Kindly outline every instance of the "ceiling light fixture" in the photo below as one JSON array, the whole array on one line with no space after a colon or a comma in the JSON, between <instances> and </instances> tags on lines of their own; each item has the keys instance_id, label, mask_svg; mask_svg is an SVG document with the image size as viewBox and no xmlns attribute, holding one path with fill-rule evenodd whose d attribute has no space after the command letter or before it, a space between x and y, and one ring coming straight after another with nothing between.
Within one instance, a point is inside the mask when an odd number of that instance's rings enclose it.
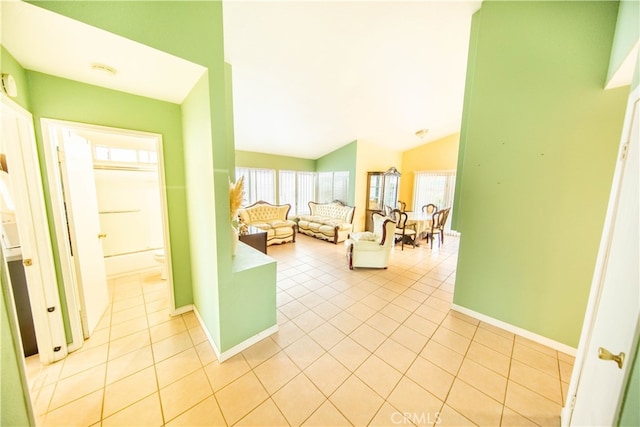
<instances>
[{"instance_id":1,"label":"ceiling light fixture","mask_svg":"<svg viewBox=\"0 0 640 427\"><path fill-rule=\"evenodd\" d=\"M108 65L97 63L93 63L91 66L92 69L99 72L112 76L116 75L117 71L116 69Z\"/></svg>"},{"instance_id":2,"label":"ceiling light fixture","mask_svg":"<svg viewBox=\"0 0 640 427\"><path fill-rule=\"evenodd\" d=\"M416 137L417 136L422 139L428 133L428 129L421 129L415 132Z\"/></svg>"}]
</instances>

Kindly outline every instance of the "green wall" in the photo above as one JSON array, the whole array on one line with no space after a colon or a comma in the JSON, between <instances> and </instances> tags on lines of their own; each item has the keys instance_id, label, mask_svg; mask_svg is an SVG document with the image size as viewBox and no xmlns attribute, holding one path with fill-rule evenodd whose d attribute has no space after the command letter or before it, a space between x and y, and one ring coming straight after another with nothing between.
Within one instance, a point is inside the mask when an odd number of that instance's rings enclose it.
<instances>
[{"instance_id":1,"label":"green wall","mask_svg":"<svg viewBox=\"0 0 640 427\"><path fill-rule=\"evenodd\" d=\"M36 134L41 162L41 169L45 169L42 135L39 123L41 118L50 118L161 134L163 138L163 155L165 159L165 174L167 203L170 229L171 253L173 265L174 293L177 307L192 303L189 245L187 221L181 118L179 105L129 94L35 72L29 70L27 74L30 96L31 111L36 123ZM53 229L50 203L47 196L47 206L51 229ZM62 279L58 276L58 281L62 284Z\"/></svg>"},{"instance_id":2,"label":"green wall","mask_svg":"<svg viewBox=\"0 0 640 427\"><path fill-rule=\"evenodd\" d=\"M611 49L618 7L617 2L513 2L485 1L473 19L463 120L461 154L458 176L462 178L459 188L457 229L462 233L454 298L456 304L570 346L577 347L605 215L629 87L603 91Z\"/></svg>"},{"instance_id":3,"label":"green wall","mask_svg":"<svg viewBox=\"0 0 640 427\"><path fill-rule=\"evenodd\" d=\"M312 172L316 170L316 161L308 159L262 153L237 150L235 152L235 161L237 167L257 168L266 168L280 170L309 171Z\"/></svg>"},{"instance_id":4,"label":"green wall","mask_svg":"<svg viewBox=\"0 0 640 427\"><path fill-rule=\"evenodd\" d=\"M347 171L349 172L349 188L348 199L346 203L352 206L355 204L355 191L357 148L357 140L350 143L316 160L316 172Z\"/></svg>"},{"instance_id":5,"label":"green wall","mask_svg":"<svg viewBox=\"0 0 640 427\"><path fill-rule=\"evenodd\" d=\"M13 301L9 296L11 286L9 280L3 251L0 248L0 284L2 296L0 304L0 426L20 426L35 425L30 405L27 382L22 361L22 349L17 322L15 307Z\"/></svg>"},{"instance_id":6,"label":"green wall","mask_svg":"<svg viewBox=\"0 0 640 427\"><path fill-rule=\"evenodd\" d=\"M606 81L608 82L612 78L640 37L640 2L637 0L620 0L613 46L611 51L610 62Z\"/></svg>"}]
</instances>

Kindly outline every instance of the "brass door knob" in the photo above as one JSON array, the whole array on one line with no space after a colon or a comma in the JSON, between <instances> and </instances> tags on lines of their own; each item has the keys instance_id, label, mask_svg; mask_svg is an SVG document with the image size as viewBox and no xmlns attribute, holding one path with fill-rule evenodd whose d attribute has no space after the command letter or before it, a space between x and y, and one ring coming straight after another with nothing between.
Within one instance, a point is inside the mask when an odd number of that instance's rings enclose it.
<instances>
[{"instance_id":1,"label":"brass door knob","mask_svg":"<svg viewBox=\"0 0 640 427\"><path fill-rule=\"evenodd\" d=\"M102 239L107 237L107 234L105 233L99 233L98 236L99 239Z\"/></svg>"},{"instance_id":2,"label":"brass door knob","mask_svg":"<svg viewBox=\"0 0 640 427\"><path fill-rule=\"evenodd\" d=\"M618 366L621 370L623 365L625 357L625 353L621 352L617 355L612 354L611 352L604 348L600 347L598 350L598 355L599 359L604 360L611 360L617 363Z\"/></svg>"},{"instance_id":3,"label":"brass door knob","mask_svg":"<svg viewBox=\"0 0 640 427\"><path fill-rule=\"evenodd\" d=\"M24 259L23 261L23 265L26 266L32 266L32 259Z\"/></svg>"}]
</instances>

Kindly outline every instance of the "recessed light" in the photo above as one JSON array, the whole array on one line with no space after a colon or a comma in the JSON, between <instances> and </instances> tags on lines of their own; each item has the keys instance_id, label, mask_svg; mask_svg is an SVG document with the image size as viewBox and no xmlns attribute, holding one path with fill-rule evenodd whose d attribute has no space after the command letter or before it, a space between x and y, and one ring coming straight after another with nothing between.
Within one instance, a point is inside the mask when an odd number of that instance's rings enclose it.
<instances>
[{"instance_id":1,"label":"recessed light","mask_svg":"<svg viewBox=\"0 0 640 427\"><path fill-rule=\"evenodd\" d=\"M116 76L117 70L109 65L97 63L93 63L91 66L92 69L99 72L112 76Z\"/></svg>"}]
</instances>

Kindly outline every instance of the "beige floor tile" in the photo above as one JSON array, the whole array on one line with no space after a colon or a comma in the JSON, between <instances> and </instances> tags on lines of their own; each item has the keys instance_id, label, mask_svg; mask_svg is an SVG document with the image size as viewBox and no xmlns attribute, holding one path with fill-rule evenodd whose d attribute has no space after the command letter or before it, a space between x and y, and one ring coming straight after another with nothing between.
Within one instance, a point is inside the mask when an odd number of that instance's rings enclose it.
<instances>
[{"instance_id":1,"label":"beige floor tile","mask_svg":"<svg viewBox=\"0 0 640 427\"><path fill-rule=\"evenodd\" d=\"M518 384L510 380L508 383L505 402L505 406L524 416L539 425L559 425L561 406Z\"/></svg>"},{"instance_id":2,"label":"beige floor tile","mask_svg":"<svg viewBox=\"0 0 640 427\"><path fill-rule=\"evenodd\" d=\"M367 358L372 354L372 353L349 337L345 337L342 341L328 351L332 356L346 367L352 372Z\"/></svg>"},{"instance_id":3,"label":"beige floor tile","mask_svg":"<svg viewBox=\"0 0 640 427\"><path fill-rule=\"evenodd\" d=\"M435 424L439 427L457 427L474 426L478 425L462 415L446 404L445 404L442 410L438 415Z\"/></svg>"},{"instance_id":4,"label":"beige floor tile","mask_svg":"<svg viewBox=\"0 0 640 427\"><path fill-rule=\"evenodd\" d=\"M116 358L133 351L138 350L151 344L148 330L144 330L118 339L112 339L109 344L109 360Z\"/></svg>"},{"instance_id":5,"label":"beige floor tile","mask_svg":"<svg viewBox=\"0 0 640 427\"><path fill-rule=\"evenodd\" d=\"M304 295L297 300L306 306L311 309L324 302L325 302L325 298L319 295L314 292L311 292L311 293Z\"/></svg>"},{"instance_id":6,"label":"beige floor tile","mask_svg":"<svg viewBox=\"0 0 640 427\"><path fill-rule=\"evenodd\" d=\"M329 426L333 427L350 426L352 425L338 410L330 401L325 401L301 426L310 426L325 427Z\"/></svg>"},{"instance_id":7,"label":"beige floor tile","mask_svg":"<svg viewBox=\"0 0 640 427\"><path fill-rule=\"evenodd\" d=\"M276 427L288 425L286 420L271 398L267 400L260 405L237 423L236 426L259 427Z\"/></svg>"},{"instance_id":8,"label":"beige floor tile","mask_svg":"<svg viewBox=\"0 0 640 427\"><path fill-rule=\"evenodd\" d=\"M117 358L109 360L107 366L106 383L110 384L138 371L153 365L153 358L150 344L138 350L135 350Z\"/></svg>"},{"instance_id":9,"label":"beige floor tile","mask_svg":"<svg viewBox=\"0 0 640 427\"><path fill-rule=\"evenodd\" d=\"M59 378L65 378L83 371L90 368L103 364L107 361L108 349L109 347L107 343L93 348L87 349L83 348L68 355L65 359Z\"/></svg>"},{"instance_id":10,"label":"beige floor tile","mask_svg":"<svg viewBox=\"0 0 640 427\"><path fill-rule=\"evenodd\" d=\"M392 303L401 308L410 312L414 312L419 306L420 308L420 303L403 295L400 295L392 301Z\"/></svg>"},{"instance_id":11,"label":"beige floor tile","mask_svg":"<svg viewBox=\"0 0 640 427\"><path fill-rule=\"evenodd\" d=\"M423 350L420 355L432 363L450 373L451 374L456 375L462 363L463 356L456 352L434 341L429 341Z\"/></svg>"},{"instance_id":12,"label":"beige floor tile","mask_svg":"<svg viewBox=\"0 0 640 427\"><path fill-rule=\"evenodd\" d=\"M196 405L212 394L212 390L207 379L205 371L201 369L161 389L160 390L161 403L165 421L169 421Z\"/></svg>"},{"instance_id":13,"label":"beige floor tile","mask_svg":"<svg viewBox=\"0 0 640 427\"><path fill-rule=\"evenodd\" d=\"M237 354L221 363L216 360L204 367L205 371L212 387L216 392L237 379L251 370L250 366L245 359L242 354Z\"/></svg>"},{"instance_id":14,"label":"beige floor tile","mask_svg":"<svg viewBox=\"0 0 640 427\"><path fill-rule=\"evenodd\" d=\"M403 414L387 402L385 402L378 411L368 426L377 427L404 426L410 426L414 424L409 421L405 422L405 418Z\"/></svg>"},{"instance_id":15,"label":"beige floor tile","mask_svg":"<svg viewBox=\"0 0 640 427\"><path fill-rule=\"evenodd\" d=\"M320 357L325 351L321 346L308 336L304 336L283 350L293 361L299 368L303 370Z\"/></svg>"},{"instance_id":16,"label":"beige floor tile","mask_svg":"<svg viewBox=\"0 0 640 427\"><path fill-rule=\"evenodd\" d=\"M507 378L467 358L464 360L457 377L465 382L486 394L499 402L503 402L505 397Z\"/></svg>"},{"instance_id":17,"label":"beige floor tile","mask_svg":"<svg viewBox=\"0 0 640 427\"><path fill-rule=\"evenodd\" d=\"M558 353L556 350L542 344L538 343L526 338L517 335L515 338L515 342L526 346L532 349L551 357L556 358L558 357Z\"/></svg>"},{"instance_id":18,"label":"beige floor tile","mask_svg":"<svg viewBox=\"0 0 640 427\"><path fill-rule=\"evenodd\" d=\"M536 369L524 364L517 360L512 360L511 369L509 375L509 379L516 382L525 387L537 393L558 404L562 404L562 394L561 383L559 379L542 373Z\"/></svg>"},{"instance_id":19,"label":"beige floor tile","mask_svg":"<svg viewBox=\"0 0 640 427\"><path fill-rule=\"evenodd\" d=\"M557 357L552 356L538 351L529 346L522 344L516 340L513 352L513 358L520 361L525 364L530 366L556 378L560 378L559 366Z\"/></svg>"},{"instance_id":20,"label":"beige floor tile","mask_svg":"<svg viewBox=\"0 0 640 427\"><path fill-rule=\"evenodd\" d=\"M575 357L562 352L558 352L558 359L562 362L564 362L573 366L575 362Z\"/></svg>"},{"instance_id":21,"label":"beige floor tile","mask_svg":"<svg viewBox=\"0 0 640 427\"><path fill-rule=\"evenodd\" d=\"M203 328L199 326L198 327L190 328L188 330L189 334L194 345L208 340L207 336Z\"/></svg>"},{"instance_id":22,"label":"beige floor tile","mask_svg":"<svg viewBox=\"0 0 640 427\"><path fill-rule=\"evenodd\" d=\"M279 309L287 318L292 319L304 313L309 310L305 305L297 301L293 301L289 303L279 308Z\"/></svg>"},{"instance_id":23,"label":"beige floor tile","mask_svg":"<svg viewBox=\"0 0 640 427\"><path fill-rule=\"evenodd\" d=\"M425 303L416 310L415 313L432 322L436 324L440 324L447 316L448 312L429 306Z\"/></svg>"},{"instance_id":24,"label":"beige floor tile","mask_svg":"<svg viewBox=\"0 0 640 427\"><path fill-rule=\"evenodd\" d=\"M502 418L501 425L507 427L512 426L533 427L538 425L531 421L514 411L507 407L504 407Z\"/></svg>"},{"instance_id":25,"label":"beige floor tile","mask_svg":"<svg viewBox=\"0 0 640 427\"><path fill-rule=\"evenodd\" d=\"M431 321L417 314L412 314L404 321L403 325L410 328L419 333L430 338L433 334L438 328L438 324Z\"/></svg>"},{"instance_id":26,"label":"beige floor tile","mask_svg":"<svg viewBox=\"0 0 640 427\"><path fill-rule=\"evenodd\" d=\"M205 341L196 345L195 347L199 357L202 365L205 366L217 360L215 353L209 341Z\"/></svg>"},{"instance_id":27,"label":"beige floor tile","mask_svg":"<svg viewBox=\"0 0 640 427\"><path fill-rule=\"evenodd\" d=\"M472 342L467 354L467 357L480 364L504 376L508 376L511 359L503 354L495 351L476 342Z\"/></svg>"},{"instance_id":28,"label":"beige floor tile","mask_svg":"<svg viewBox=\"0 0 640 427\"><path fill-rule=\"evenodd\" d=\"M332 325L328 323L324 323L308 334L310 337L326 350L330 349L343 339L346 335Z\"/></svg>"},{"instance_id":29,"label":"beige floor tile","mask_svg":"<svg viewBox=\"0 0 640 427\"><path fill-rule=\"evenodd\" d=\"M188 332L186 331L174 335L152 344L152 349L155 362L157 363L183 351L193 346L191 339Z\"/></svg>"},{"instance_id":30,"label":"beige floor tile","mask_svg":"<svg viewBox=\"0 0 640 427\"><path fill-rule=\"evenodd\" d=\"M279 390L279 391L272 395L272 399L291 425L299 425L311 415L326 399L324 395L318 389L305 375L301 373Z\"/></svg>"},{"instance_id":31,"label":"beige floor tile","mask_svg":"<svg viewBox=\"0 0 640 427\"><path fill-rule=\"evenodd\" d=\"M107 417L117 412L151 394L157 392L158 388L155 375L155 371L153 367L149 367L109 385L105 389L104 399L103 416Z\"/></svg>"},{"instance_id":32,"label":"beige floor tile","mask_svg":"<svg viewBox=\"0 0 640 427\"><path fill-rule=\"evenodd\" d=\"M325 301L320 304L312 308L312 310L321 317L326 320L330 319L342 311L343 310L332 303L328 301Z\"/></svg>"},{"instance_id":33,"label":"beige floor tile","mask_svg":"<svg viewBox=\"0 0 640 427\"><path fill-rule=\"evenodd\" d=\"M418 332L404 325L400 325L393 333L390 338L408 348L415 353L420 353L423 349L429 339L429 337L423 335Z\"/></svg>"},{"instance_id":34,"label":"beige floor tile","mask_svg":"<svg viewBox=\"0 0 640 427\"><path fill-rule=\"evenodd\" d=\"M146 316L146 311L144 305L138 305L118 311L112 314L111 319L111 325L113 326L139 317Z\"/></svg>"},{"instance_id":35,"label":"beige floor tile","mask_svg":"<svg viewBox=\"0 0 640 427\"><path fill-rule=\"evenodd\" d=\"M42 415L46 413L49 409L49 405L53 395L56 385L57 384L50 384L41 387L37 390L31 392L34 414L37 415Z\"/></svg>"},{"instance_id":36,"label":"beige floor tile","mask_svg":"<svg viewBox=\"0 0 640 427\"><path fill-rule=\"evenodd\" d=\"M448 329L443 327L439 327L433 335L431 339L463 355L467 353L471 340Z\"/></svg>"},{"instance_id":37,"label":"beige floor tile","mask_svg":"<svg viewBox=\"0 0 640 427\"><path fill-rule=\"evenodd\" d=\"M296 341L305 334L295 323L291 321L287 321L286 323L278 325L278 331L274 334L270 336L277 344L280 348L285 348L292 343Z\"/></svg>"},{"instance_id":38,"label":"beige floor tile","mask_svg":"<svg viewBox=\"0 0 640 427\"><path fill-rule=\"evenodd\" d=\"M111 330L110 339L113 340L141 331L146 331L148 327L146 315L129 320L125 321L116 325L111 325Z\"/></svg>"},{"instance_id":39,"label":"beige floor tile","mask_svg":"<svg viewBox=\"0 0 640 427\"><path fill-rule=\"evenodd\" d=\"M419 425L431 425L435 422L437 415L441 410L443 402L433 395L408 378L404 376L398 385L387 400L402 416L394 414L391 420L393 422L399 419L405 423L405 414L410 414L409 418L410 422L415 422Z\"/></svg>"},{"instance_id":40,"label":"beige floor tile","mask_svg":"<svg viewBox=\"0 0 640 427\"><path fill-rule=\"evenodd\" d=\"M106 364L102 364L69 377L58 381L52 398L50 404L50 409L55 409L77 399L101 389L104 387L106 368Z\"/></svg>"},{"instance_id":41,"label":"beige floor tile","mask_svg":"<svg viewBox=\"0 0 640 427\"><path fill-rule=\"evenodd\" d=\"M209 427L226 426L226 423L214 396L210 396L190 409L165 424L167 427L176 427L181 426L185 427L204 426Z\"/></svg>"},{"instance_id":42,"label":"beige floor tile","mask_svg":"<svg viewBox=\"0 0 640 427\"><path fill-rule=\"evenodd\" d=\"M306 333L308 333L312 331L319 326L325 323L324 319L312 311L309 310L302 314L292 319L292 323L293 322L302 330Z\"/></svg>"},{"instance_id":43,"label":"beige floor tile","mask_svg":"<svg viewBox=\"0 0 640 427\"><path fill-rule=\"evenodd\" d=\"M387 398L402 376L402 373L395 369L380 358L373 354L355 371L355 375L383 398Z\"/></svg>"},{"instance_id":44,"label":"beige floor tile","mask_svg":"<svg viewBox=\"0 0 640 427\"><path fill-rule=\"evenodd\" d=\"M304 373L326 397L334 392L346 379L351 373L344 366L328 353L324 353L319 359L312 363L309 367L305 369Z\"/></svg>"},{"instance_id":45,"label":"beige floor tile","mask_svg":"<svg viewBox=\"0 0 640 427\"><path fill-rule=\"evenodd\" d=\"M451 311L445 318L442 322L440 326L448 329L464 337L469 339L473 338L477 330L477 326L469 323L463 320L451 315Z\"/></svg>"},{"instance_id":46,"label":"beige floor tile","mask_svg":"<svg viewBox=\"0 0 640 427\"><path fill-rule=\"evenodd\" d=\"M169 320L163 323L150 327L150 334L152 343L158 342L166 338L170 337L179 333L187 330L186 324L184 322L181 316L176 316L178 317L173 317Z\"/></svg>"},{"instance_id":47,"label":"beige floor tile","mask_svg":"<svg viewBox=\"0 0 640 427\"><path fill-rule=\"evenodd\" d=\"M503 405L469 385L459 379L456 379L446 400L446 404L453 408L462 415L477 424L491 426L499 425L503 409Z\"/></svg>"},{"instance_id":48,"label":"beige floor tile","mask_svg":"<svg viewBox=\"0 0 640 427\"><path fill-rule=\"evenodd\" d=\"M487 329L479 327L473 339L473 341L477 342L493 350L503 354L510 357L513 349L513 338L507 338L501 335L499 335Z\"/></svg>"},{"instance_id":49,"label":"beige floor tile","mask_svg":"<svg viewBox=\"0 0 640 427\"><path fill-rule=\"evenodd\" d=\"M300 372L300 370L293 361L289 358L285 352L279 352L253 370L253 371L269 394L273 394Z\"/></svg>"},{"instance_id":50,"label":"beige floor tile","mask_svg":"<svg viewBox=\"0 0 640 427\"><path fill-rule=\"evenodd\" d=\"M493 325L484 322L480 322L478 326L479 326L479 328L487 330L511 340L515 340L515 334Z\"/></svg>"},{"instance_id":51,"label":"beige floor tile","mask_svg":"<svg viewBox=\"0 0 640 427\"><path fill-rule=\"evenodd\" d=\"M242 354L245 358L247 362L252 368L257 366L262 363L281 350L274 340L269 337L267 337L242 352Z\"/></svg>"},{"instance_id":52,"label":"beige floor tile","mask_svg":"<svg viewBox=\"0 0 640 427\"><path fill-rule=\"evenodd\" d=\"M133 426L159 426L163 425L162 413L160 405L159 393L154 393L114 414L103 419L102 424L103 427L118 426L126 427Z\"/></svg>"},{"instance_id":53,"label":"beige floor tile","mask_svg":"<svg viewBox=\"0 0 640 427\"><path fill-rule=\"evenodd\" d=\"M158 302L155 302L147 305L147 320L150 327L162 324L172 319L169 307L164 307L154 310L154 307L150 307ZM168 304L163 304L164 306Z\"/></svg>"},{"instance_id":54,"label":"beige floor tile","mask_svg":"<svg viewBox=\"0 0 640 427\"><path fill-rule=\"evenodd\" d=\"M423 388L431 393L441 400L445 400L453 383L455 377L422 357L418 357L408 370L405 375Z\"/></svg>"},{"instance_id":55,"label":"beige floor tile","mask_svg":"<svg viewBox=\"0 0 640 427\"><path fill-rule=\"evenodd\" d=\"M365 323L370 326L377 330L385 336L389 336L399 327L400 323L390 318L383 314L378 312L369 318Z\"/></svg>"},{"instance_id":56,"label":"beige floor tile","mask_svg":"<svg viewBox=\"0 0 640 427\"><path fill-rule=\"evenodd\" d=\"M559 360L560 375L561 381L566 382L570 382L573 369L573 364L568 363L561 360Z\"/></svg>"},{"instance_id":57,"label":"beige floor tile","mask_svg":"<svg viewBox=\"0 0 640 427\"><path fill-rule=\"evenodd\" d=\"M202 368L202 366L196 350L192 347L171 357L161 361L155 364L156 373L159 387L161 388L166 386L193 372Z\"/></svg>"},{"instance_id":58,"label":"beige floor tile","mask_svg":"<svg viewBox=\"0 0 640 427\"><path fill-rule=\"evenodd\" d=\"M84 396L52 411L47 413L44 419L44 427L55 426L62 426L66 427L75 426L88 426L100 421L101 417L102 402L103 390L101 389Z\"/></svg>"},{"instance_id":59,"label":"beige floor tile","mask_svg":"<svg viewBox=\"0 0 640 427\"><path fill-rule=\"evenodd\" d=\"M350 334L354 330L363 322L349 313L343 311L332 318L329 321L331 324L346 334Z\"/></svg>"},{"instance_id":60,"label":"beige floor tile","mask_svg":"<svg viewBox=\"0 0 640 427\"><path fill-rule=\"evenodd\" d=\"M375 350L374 354L375 354L397 370L403 374L413 362L417 356L417 353L410 350L392 339L387 339Z\"/></svg>"},{"instance_id":61,"label":"beige floor tile","mask_svg":"<svg viewBox=\"0 0 640 427\"><path fill-rule=\"evenodd\" d=\"M97 347L101 345L109 343L110 335L110 328L102 328L104 329L95 330L89 339L85 340L81 350L86 350Z\"/></svg>"},{"instance_id":62,"label":"beige floor tile","mask_svg":"<svg viewBox=\"0 0 640 427\"><path fill-rule=\"evenodd\" d=\"M380 313L394 320L399 323L403 323L410 315L411 313L410 311L400 307L394 303L390 303L383 307L380 311Z\"/></svg>"},{"instance_id":63,"label":"beige floor tile","mask_svg":"<svg viewBox=\"0 0 640 427\"><path fill-rule=\"evenodd\" d=\"M352 332L349 336L351 338L359 344L371 352L375 351L386 338L384 335L365 323L361 325Z\"/></svg>"},{"instance_id":64,"label":"beige floor tile","mask_svg":"<svg viewBox=\"0 0 640 427\"><path fill-rule=\"evenodd\" d=\"M384 401L378 394L364 383L357 377L352 375L329 397L331 402L353 425L366 425L371 421L382 405ZM353 398L357 395L357 399Z\"/></svg>"},{"instance_id":65,"label":"beige floor tile","mask_svg":"<svg viewBox=\"0 0 640 427\"><path fill-rule=\"evenodd\" d=\"M346 309L345 312L351 315L359 320L363 322L367 320L376 313L376 310L371 307L363 302L359 301Z\"/></svg>"},{"instance_id":66,"label":"beige floor tile","mask_svg":"<svg viewBox=\"0 0 640 427\"><path fill-rule=\"evenodd\" d=\"M253 372L248 372L227 386L216 392L216 399L228 424L233 424L245 416L268 398L269 395Z\"/></svg>"},{"instance_id":67,"label":"beige floor tile","mask_svg":"<svg viewBox=\"0 0 640 427\"><path fill-rule=\"evenodd\" d=\"M201 325L194 311L189 311L181 315L185 324L189 329L197 327L201 327Z\"/></svg>"}]
</instances>

